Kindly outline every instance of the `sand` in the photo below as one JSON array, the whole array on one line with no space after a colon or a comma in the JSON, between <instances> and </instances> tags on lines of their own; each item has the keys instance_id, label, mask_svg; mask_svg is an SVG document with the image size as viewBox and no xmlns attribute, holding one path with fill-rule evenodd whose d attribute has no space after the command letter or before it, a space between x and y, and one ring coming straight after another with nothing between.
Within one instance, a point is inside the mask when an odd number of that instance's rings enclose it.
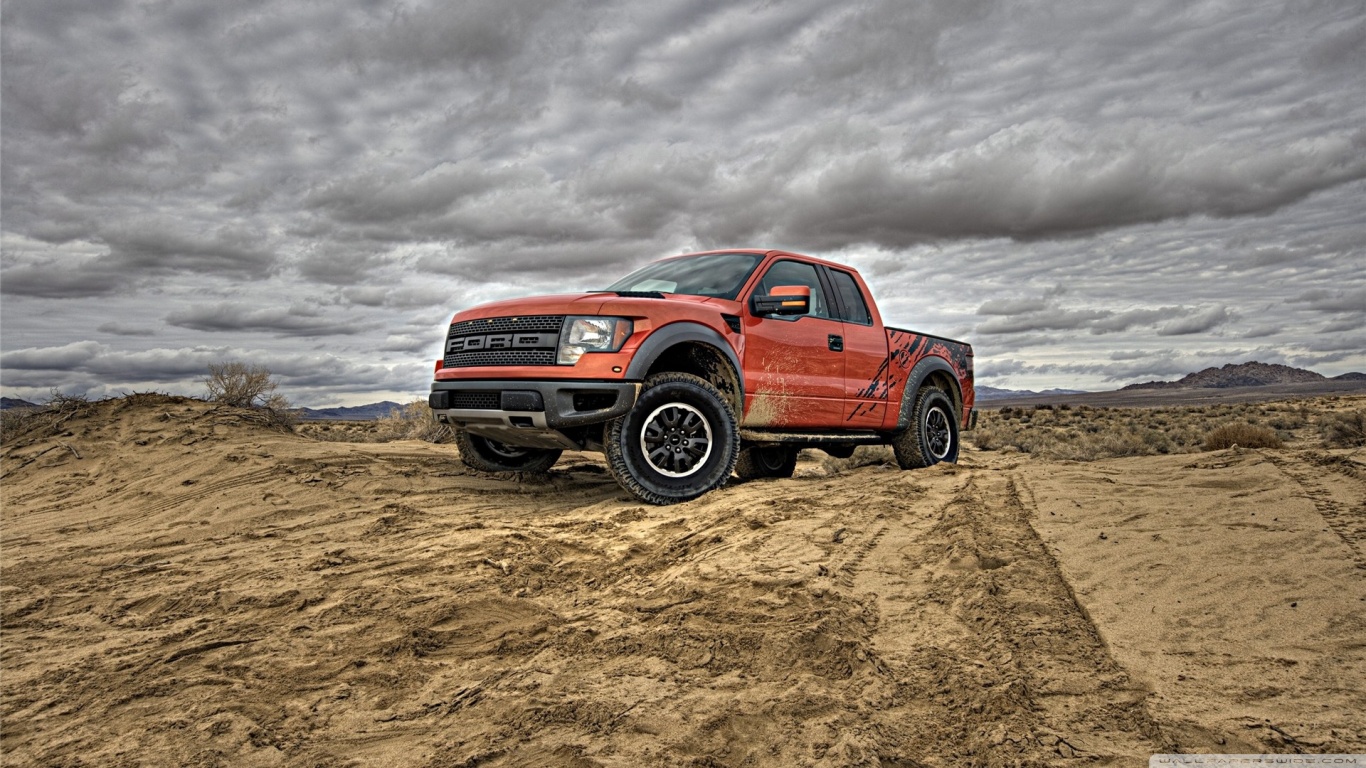
<instances>
[{"instance_id":1,"label":"sand","mask_svg":"<svg viewBox=\"0 0 1366 768\"><path fill-rule=\"evenodd\" d=\"M1309 446L1072 463L966 450L960 464L911 472L803 459L795 479L743 482L671 508L635 504L611 481L599 456L567 453L547 479L531 482L466 471L449 445L332 443L271 431L233 412L177 397L139 396L105 403L41 436L7 441L2 453L4 517L0 518L0 747L6 765L379 766L907 766L1142 765L1157 752L1366 752L1366 473L1366 451Z\"/></svg>"}]
</instances>

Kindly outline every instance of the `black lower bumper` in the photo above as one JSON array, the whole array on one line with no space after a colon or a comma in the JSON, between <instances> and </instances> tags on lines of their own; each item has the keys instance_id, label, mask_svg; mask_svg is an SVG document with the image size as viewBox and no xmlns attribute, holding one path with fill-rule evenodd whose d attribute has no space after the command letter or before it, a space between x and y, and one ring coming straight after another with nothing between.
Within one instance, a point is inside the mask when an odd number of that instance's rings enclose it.
<instances>
[{"instance_id":1,"label":"black lower bumper","mask_svg":"<svg viewBox=\"0 0 1366 768\"><path fill-rule=\"evenodd\" d=\"M606 422L624 414L634 405L641 386L639 382L483 380L479 381L435 381L428 402L440 422L466 426L484 425L518 429L543 429L557 430Z\"/></svg>"}]
</instances>

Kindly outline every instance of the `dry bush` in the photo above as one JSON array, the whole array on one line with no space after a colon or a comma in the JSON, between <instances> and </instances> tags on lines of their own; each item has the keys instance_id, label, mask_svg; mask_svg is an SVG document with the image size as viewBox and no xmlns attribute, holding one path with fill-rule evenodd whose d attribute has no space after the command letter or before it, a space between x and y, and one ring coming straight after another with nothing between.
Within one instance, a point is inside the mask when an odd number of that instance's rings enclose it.
<instances>
[{"instance_id":1,"label":"dry bush","mask_svg":"<svg viewBox=\"0 0 1366 768\"><path fill-rule=\"evenodd\" d=\"M263 422L268 426L291 431L297 423L298 418L291 403L282 395L276 392L278 383L267 368L234 361L210 364L208 376L203 379L208 391L207 400L232 407L253 409L259 413Z\"/></svg>"},{"instance_id":2,"label":"dry bush","mask_svg":"<svg viewBox=\"0 0 1366 768\"><path fill-rule=\"evenodd\" d=\"M95 404L84 396L66 394L54 389L47 403L35 408L14 408L0 411L0 443L9 444L24 436L34 435L39 436L59 433L66 422L87 412Z\"/></svg>"},{"instance_id":3,"label":"dry bush","mask_svg":"<svg viewBox=\"0 0 1366 768\"><path fill-rule=\"evenodd\" d=\"M1348 411L1338 413L1326 414L1320 425L1320 432L1325 443L1332 447L1357 447L1366 445L1366 411Z\"/></svg>"},{"instance_id":4,"label":"dry bush","mask_svg":"<svg viewBox=\"0 0 1366 768\"><path fill-rule=\"evenodd\" d=\"M392 409L388 415L369 421L341 422L306 422L303 431L313 438L324 441L370 443L400 440L420 440L433 443L449 443L455 438L449 426L438 422L425 400L416 400L398 408Z\"/></svg>"},{"instance_id":5,"label":"dry bush","mask_svg":"<svg viewBox=\"0 0 1366 768\"><path fill-rule=\"evenodd\" d=\"M426 400L415 400L399 408L393 409L388 415L377 420L376 440L383 443L392 440L419 440L435 443L451 442L454 437L449 426L438 423Z\"/></svg>"},{"instance_id":6,"label":"dry bush","mask_svg":"<svg viewBox=\"0 0 1366 768\"><path fill-rule=\"evenodd\" d=\"M1271 428L1245 423L1229 423L1217 427L1208 434L1203 444L1204 450L1209 451L1225 449L1235 446L1246 448L1281 448L1284 444L1280 436Z\"/></svg>"},{"instance_id":7,"label":"dry bush","mask_svg":"<svg viewBox=\"0 0 1366 768\"><path fill-rule=\"evenodd\" d=\"M208 393L207 400L230 406L243 408L264 406L274 395L277 385L268 369L254 365L249 366L240 362L232 361L209 365L209 375L204 378Z\"/></svg>"}]
</instances>

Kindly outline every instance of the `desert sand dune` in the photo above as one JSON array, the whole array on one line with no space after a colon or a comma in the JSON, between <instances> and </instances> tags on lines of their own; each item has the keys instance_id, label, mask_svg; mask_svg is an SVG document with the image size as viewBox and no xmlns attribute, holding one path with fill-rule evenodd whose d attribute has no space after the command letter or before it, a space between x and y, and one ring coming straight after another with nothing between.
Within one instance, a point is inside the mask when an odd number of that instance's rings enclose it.
<instances>
[{"instance_id":1,"label":"desert sand dune","mask_svg":"<svg viewBox=\"0 0 1366 768\"><path fill-rule=\"evenodd\" d=\"M96 404L53 429L7 439L3 452L1 751L11 765L436 766L897 766L1143 764L1155 752L1366 752L1366 596L1362 451L1318 449L1246 450L1075 463L969 450L961 464L913 472L804 459L794 479L738 483L684 505L651 508L630 502L593 454L568 454L544 481L520 482L465 471L448 445L329 443L269 430L234 412L179 398L140 396Z\"/></svg>"}]
</instances>

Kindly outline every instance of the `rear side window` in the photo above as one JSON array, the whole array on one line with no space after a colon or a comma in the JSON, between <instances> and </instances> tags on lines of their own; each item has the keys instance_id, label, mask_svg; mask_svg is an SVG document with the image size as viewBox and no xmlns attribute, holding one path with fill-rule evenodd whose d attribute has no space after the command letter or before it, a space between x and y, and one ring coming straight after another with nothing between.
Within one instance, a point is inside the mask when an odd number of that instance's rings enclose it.
<instances>
[{"instance_id":1,"label":"rear side window","mask_svg":"<svg viewBox=\"0 0 1366 768\"><path fill-rule=\"evenodd\" d=\"M853 276L848 273L831 269L830 273L835 289L839 296L844 309L844 320L853 323L868 325L872 325L872 318L861 292Z\"/></svg>"}]
</instances>

